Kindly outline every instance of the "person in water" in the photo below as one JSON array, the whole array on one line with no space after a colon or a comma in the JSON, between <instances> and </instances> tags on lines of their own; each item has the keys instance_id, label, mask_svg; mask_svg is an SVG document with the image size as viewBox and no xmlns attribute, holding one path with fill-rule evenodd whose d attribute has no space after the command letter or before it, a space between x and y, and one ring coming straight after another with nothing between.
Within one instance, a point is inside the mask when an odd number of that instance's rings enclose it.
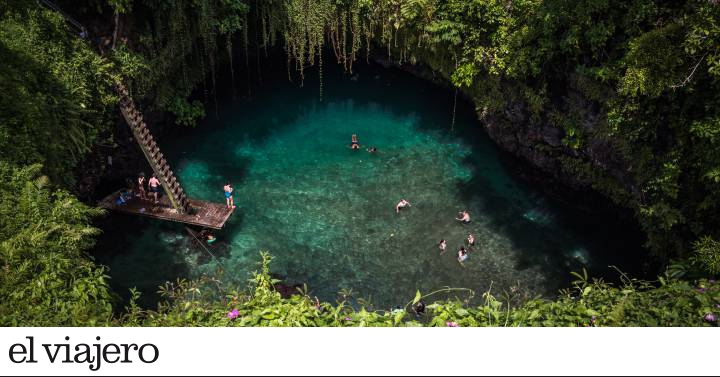
<instances>
[{"instance_id":1,"label":"person in water","mask_svg":"<svg viewBox=\"0 0 720 377\"><path fill-rule=\"evenodd\" d=\"M401 208L407 207L411 207L411 205L407 200L403 199L396 205L396 213L399 213Z\"/></svg>"},{"instance_id":2,"label":"person in water","mask_svg":"<svg viewBox=\"0 0 720 377\"><path fill-rule=\"evenodd\" d=\"M204 229L198 233L198 238L205 241L208 245L214 243L217 239L208 229Z\"/></svg>"},{"instance_id":3,"label":"person in water","mask_svg":"<svg viewBox=\"0 0 720 377\"><path fill-rule=\"evenodd\" d=\"M468 234L467 239L469 246L475 246L475 239L473 235L472 234Z\"/></svg>"},{"instance_id":4,"label":"person in water","mask_svg":"<svg viewBox=\"0 0 720 377\"><path fill-rule=\"evenodd\" d=\"M375 147L371 147L366 150L370 153L375 153L377 152L377 148Z\"/></svg>"},{"instance_id":5,"label":"person in water","mask_svg":"<svg viewBox=\"0 0 720 377\"><path fill-rule=\"evenodd\" d=\"M458 217L455 219L462 222L466 224L470 222L470 215L468 211L466 210L463 211L458 213Z\"/></svg>"},{"instance_id":6,"label":"person in water","mask_svg":"<svg viewBox=\"0 0 720 377\"><path fill-rule=\"evenodd\" d=\"M464 246L461 246L459 250L458 251L458 262L460 262L462 264L468 257L467 251Z\"/></svg>"},{"instance_id":7,"label":"person in water","mask_svg":"<svg viewBox=\"0 0 720 377\"><path fill-rule=\"evenodd\" d=\"M351 149L355 150L360 148L359 141L358 143L358 138L356 134L353 134L351 138Z\"/></svg>"},{"instance_id":8,"label":"person in water","mask_svg":"<svg viewBox=\"0 0 720 377\"><path fill-rule=\"evenodd\" d=\"M148 182L149 191L153 194L154 202L155 204L159 203L158 196L160 189L161 184L159 180L157 178L155 174L153 174Z\"/></svg>"},{"instance_id":9,"label":"person in water","mask_svg":"<svg viewBox=\"0 0 720 377\"><path fill-rule=\"evenodd\" d=\"M145 188L145 176L144 172L141 172L138 177L137 179L137 183L139 196L141 200L147 200L147 196Z\"/></svg>"},{"instance_id":10,"label":"person in water","mask_svg":"<svg viewBox=\"0 0 720 377\"><path fill-rule=\"evenodd\" d=\"M443 239L441 239L438 245L438 246L440 250L440 255L441 255L446 251L446 247L447 245L445 240Z\"/></svg>"},{"instance_id":11,"label":"person in water","mask_svg":"<svg viewBox=\"0 0 720 377\"><path fill-rule=\"evenodd\" d=\"M233 189L231 183L228 181L224 187L224 193L226 200L226 204L227 208L230 208L235 209L236 207L234 204L233 194L232 196Z\"/></svg>"}]
</instances>

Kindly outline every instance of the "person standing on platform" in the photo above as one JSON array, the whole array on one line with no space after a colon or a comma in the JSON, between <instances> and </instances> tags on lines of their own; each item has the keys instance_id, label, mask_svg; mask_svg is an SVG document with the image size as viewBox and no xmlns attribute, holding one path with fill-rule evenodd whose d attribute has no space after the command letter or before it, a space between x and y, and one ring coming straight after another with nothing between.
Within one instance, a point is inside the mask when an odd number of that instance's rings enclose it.
<instances>
[{"instance_id":1,"label":"person standing on platform","mask_svg":"<svg viewBox=\"0 0 720 377\"><path fill-rule=\"evenodd\" d=\"M236 207L234 204L233 194L232 196L233 189L231 183L228 181L224 187L224 193L226 200L226 204L227 208L235 209Z\"/></svg>"},{"instance_id":2,"label":"person standing on platform","mask_svg":"<svg viewBox=\"0 0 720 377\"><path fill-rule=\"evenodd\" d=\"M159 203L158 196L158 195L160 191L161 184L159 180L157 178L155 174L154 173L148 182L149 190L153 195L155 205Z\"/></svg>"},{"instance_id":3,"label":"person standing on platform","mask_svg":"<svg viewBox=\"0 0 720 377\"><path fill-rule=\"evenodd\" d=\"M138 175L137 182L138 190L138 194L141 200L147 200L147 196L145 188L145 176L144 172L142 172Z\"/></svg>"}]
</instances>

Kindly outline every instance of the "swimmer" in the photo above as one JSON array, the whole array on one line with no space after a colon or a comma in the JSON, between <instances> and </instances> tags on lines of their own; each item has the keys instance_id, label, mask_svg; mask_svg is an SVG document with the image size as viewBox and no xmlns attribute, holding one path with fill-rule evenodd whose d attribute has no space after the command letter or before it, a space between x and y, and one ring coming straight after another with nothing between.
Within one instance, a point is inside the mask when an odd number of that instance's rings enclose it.
<instances>
[{"instance_id":1,"label":"swimmer","mask_svg":"<svg viewBox=\"0 0 720 377\"><path fill-rule=\"evenodd\" d=\"M208 234L206 238L206 242L209 244L210 244L214 243L217 239L214 235L210 234Z\"/></svg>"},{"instance_id":2,"label":"swimmer","mask_svg":"<svg viewBox=\"0 0 720 377\"><path fill-rule=\"evenodd\" d=\"M458 251L458 262L462 264L468 257L467 251L464 246L461 246L459 250Z\"/></svg>"},{"instance_id":3,"label":"swimmer","mask_svg":"<svg viewBox=\"0 0 720 377\"><path fill-rule=\"evenodd\" d=\"M468 211L466 209L465 211L459 212L457 217L456 220L460 221L466 224L470 222L470 215Z\"/></svg>"},{"instance_id":4,"label":"swimmer","mask_svg":"<svg viewBox=\"0 0 720 377\"><path fill-rule=\"evenodd\" d=\"M375 153L377 152L377 148L375 147L371 147L366 150L370 153Z\"/></svg>"},{"instance_id":5,"label":"swimmer","mask_svg":"<svg viewBox=\"0 0 720 377\"><path fill-rule=\"evenodd\" d=\"M207 244L211 244L215 242L217 239L208 229L203 229L197 234L197 238L201 240L204 240Z\"/></svg>"},{"instance_id":6,"label":"swimmer","mask_svg":"<svg viewBox=\"0 0 720 377\"><path fill-rule=\"evenodd\" d=\"M469 245L471 246L475 246L475 239L473 235L472 234L468 234L467 239Z\"/></svg>"},{"instance_id":7,"label":"swimmer","mask_svg":"<svg viewBox=\"0 0 720 377\"><path fill-rule=\"evenodd\" d=\"M351 138L351 143L350 148L354 150L356 150L360 148L359 141L358 143L358 138L356 134L353 134Z\"/></svg>"},{"instance_id":8,"label":"swimmer","mask_svg":"<svg viewBox=\"0 0 720 377\"><path fill-rule=\"evenodd\" d=\"M403 199L396 205L396 213L399 213L401 208L407 207L411 207L411 205L407 200Z\"/></svg>"},{"instance_id":9,"label":"swimmer","mask_svg":"<svg viewBox=\"0 0 720 377\"><path fill-rule=\"evenodd\" d=\"M447 245L445 240L443 239L441 239L438 245L438 246L440 250L440 255L441 255L446 251L446 247Z\"/></svg>"}]
</instances>

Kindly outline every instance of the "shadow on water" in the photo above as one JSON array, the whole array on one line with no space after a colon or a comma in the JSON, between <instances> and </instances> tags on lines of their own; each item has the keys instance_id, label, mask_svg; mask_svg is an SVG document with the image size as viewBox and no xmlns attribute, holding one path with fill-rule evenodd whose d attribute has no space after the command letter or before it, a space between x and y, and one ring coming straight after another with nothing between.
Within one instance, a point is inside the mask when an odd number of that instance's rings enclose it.
<instances>
[{"instance_id":1,"label":"shadow on water","mask_svg":"<svg viewBox=\"0 0 720 377\"><path fill-rule=\"evenodd\" d=\"M95 253L98 261L111 267L112 287L126 299L128 288L135 286L145 292L142 303L151 306L157 299L157 286L168 280L211 272L220 266L232 282L244 287L250 271L256 270L259 250L269 250L276 258L272 270L290 284L307 283L313 294L332 302L340 290L351 289L383 307L407 301L417 288L427 292L447 285L469 287L478 293L492 284L502 290L522 281L532 294L550 295L566 285L572 271L587 266L591 275L612 277L606 266L614 263L632 274L639 266L641 238L636 230L617 221L617 214L577 210L577 198L558 200L554 197L573 197L575 193L547 193L537 187L539 183L523 180L517 169L528 169L497 148L483 131L470 104L458 98L455 128L451 133L453 93L397 70L359 64L353 77L336 68L326 69L324 102L317 102L317 79L308 74L304 88L289 83L282 73L254 92L254 100L221 102L217 119L213 116L199 126L165 137L160 143L190 196L199 199L223 202L222 187L227 179L235 185L238 208L211 249L217 259L208 256L185 233L181 225L111 214L100 226L104 231ZM460 267L453 254L468 232L475 232L478 243L466 267ZM357 132L364 147L377 144L380 153L373 155L347 149L351 133ZM462 209L470 209L474 222L467 226L458 225L452 218ZM392 206L405 194L415 206L397 215ZM436 242L441 238L448 238L448 252L439 257Z\"/></svg>"},{"instance_id":2,"label":"shadow on water","mask_svg":"<svg viewBox=\"0 0 720 377\"><path fill-rule=\"evenodd\" d=\"M173 223L163 222L120 214L111 214L105 218L98 221L96 225L103 230L95 249L94 256L96 261L109 269L108 273L111 277L109 286L126 302L130 299L130 288L136 288L142 293L138 304L144 307L154 307L159 300L158 287L166 282L187 277L190 273L190 265L180 255L182 239L182 226Z\"/></svg>"}]
</instances>

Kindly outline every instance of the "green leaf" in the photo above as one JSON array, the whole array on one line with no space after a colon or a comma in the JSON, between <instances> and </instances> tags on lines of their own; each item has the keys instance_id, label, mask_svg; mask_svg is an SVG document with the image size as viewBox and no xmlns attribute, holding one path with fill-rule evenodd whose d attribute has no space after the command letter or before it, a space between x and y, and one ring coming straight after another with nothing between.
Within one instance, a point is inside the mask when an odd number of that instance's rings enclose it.
<instances>
[{"instance_id":1,"label":"green leaf","mask_svg":"<svg viewBox=\"0 0 720 377\"><path fill-rule=\"evenodd\" d=\"M406 313L405 311L400 311L396 313L393 320L394 324L397 325L401 322L404 317Z\"/></svg>"},{"instance_id":2,"label":"green leaf","mask_svg":"<svg viewBox=\"0 0 720 377\"><path fill-rule=\"evenodd\" d=\"M415 297L412 303L414 305L418 303L421 300L422 296L420 291L418 290L417 289Z\"/></svg>"}]
</instances>

